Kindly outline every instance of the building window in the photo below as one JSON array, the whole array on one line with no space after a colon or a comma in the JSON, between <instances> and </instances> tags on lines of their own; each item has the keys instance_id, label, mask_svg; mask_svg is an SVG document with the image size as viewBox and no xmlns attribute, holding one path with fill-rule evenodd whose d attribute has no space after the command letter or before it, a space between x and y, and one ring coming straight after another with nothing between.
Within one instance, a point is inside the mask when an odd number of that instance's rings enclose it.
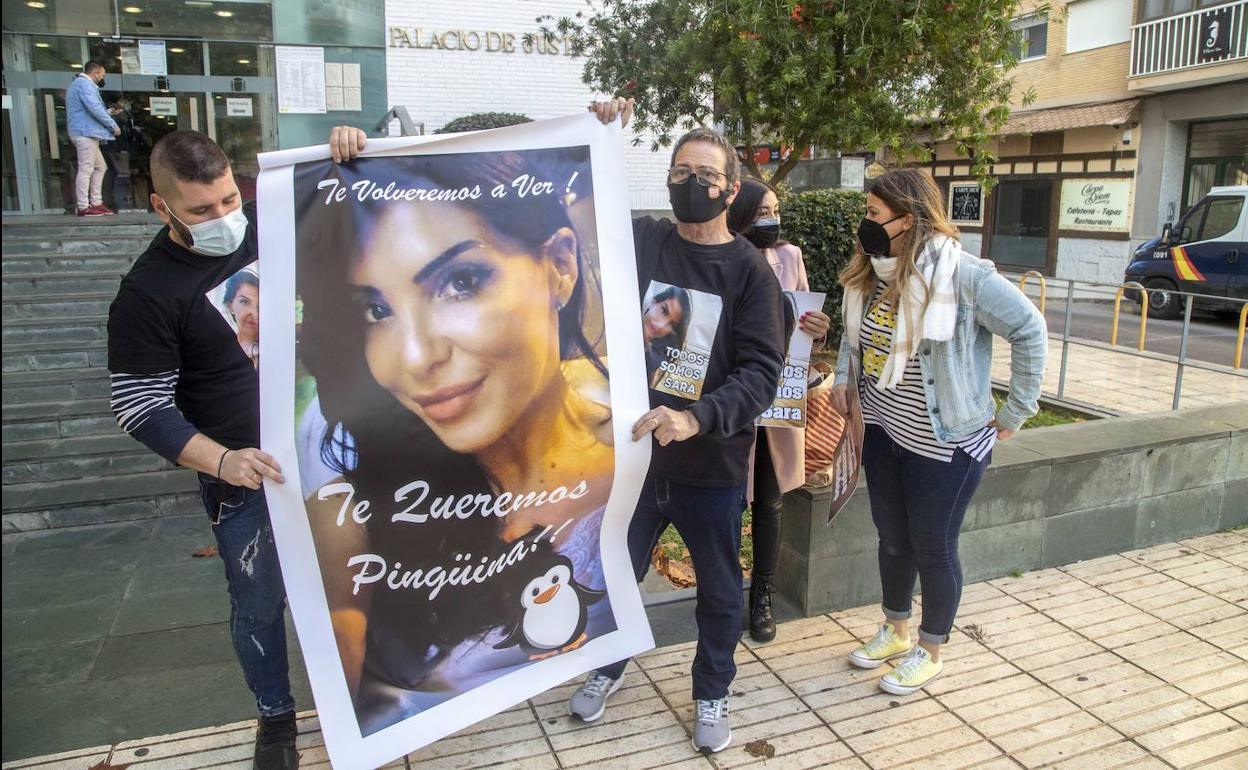
<instances>
[{"instance_id":1,"label":"building window","mask_svg":"<svg viewBox=\"0 0 1248 770\"><path fill-rule=\"evenodd\" d=\"M1141 0L1139 8L1139 23L1189 12L1195 8L1195 0Z\"/></svg>"},{"instance_id":2,"label":"building window","mask_svg":"<svg viewBox=\"0 0 1248 770\"><path fill-rule=\"evenodd\" d=\"M1047 54L1047 16L1039 15L1032 15L1015 20L1011 25L1018 33L1013 50L1019 61L1027 61L1042 58Z\"/></svg>"}]
</instances>

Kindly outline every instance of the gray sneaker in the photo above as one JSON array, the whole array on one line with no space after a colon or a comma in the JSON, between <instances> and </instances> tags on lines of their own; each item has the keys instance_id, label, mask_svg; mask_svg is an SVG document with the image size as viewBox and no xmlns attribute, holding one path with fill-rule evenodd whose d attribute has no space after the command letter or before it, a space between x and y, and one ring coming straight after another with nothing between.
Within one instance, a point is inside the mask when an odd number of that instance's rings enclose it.
<instances>
[{"instance_id":1,"label":"gray sneaker","mask_svg":"<svg viewBox=\"0 0 1248 770\"><path fill-rule=\"evenodd\" d=\"M616 680L595 671L590 673L585 682L572 696L569 702L569 711L570 715L587 723L593 722L601 718L605 710L609 696L615 692L621 687L623 679L622 675Z\"/></svg>"},{"instance_id":2,"label":"gray sneaker","mask_svg":"<svg viewBox=\"0 0 1248 770\"><path fill-rule=\"evenodd\" d=\"M715 700L699 700L695 702L697 714L692 741L695 750L707 755L721 751L731 743L731 731L728 718L729 708L728 697Z\"/></svg>"}]
</instances>

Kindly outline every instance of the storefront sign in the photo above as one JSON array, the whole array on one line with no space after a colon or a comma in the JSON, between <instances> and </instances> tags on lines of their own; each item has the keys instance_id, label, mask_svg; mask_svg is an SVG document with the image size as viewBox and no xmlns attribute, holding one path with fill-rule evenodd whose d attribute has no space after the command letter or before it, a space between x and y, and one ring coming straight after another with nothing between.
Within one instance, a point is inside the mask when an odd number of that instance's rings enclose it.
<instances>
[{"instance_id":1,"label":"storefront sign","mask_svg":"<svg viewBox=\"0 0 1248 770\"><path fill-rule=\"evenodd\" d=\"M254 108L252 98L242 98L228 97L226 101L227 117L252 117Z\"/></svg>"},{"instance_id":2,"label":"storefront sign","mask_svg":"<svg viewBox=\"0 0 1248 770\"><path fill-rule=\"evenodd\" d=\"M432 30L391 26L389 30L389 47L457 51L481 51L493 53L514 53L518 50L526 54L571 55L571 45L566 37L549 40L539 32L527 35L508 32L477 30Z\"/></svg>"},{"instance_id":3,"label":"storefront sign","mask_svg":"<svg viewBox=\"0 0 1248 770\"><path fill-rule=\"evenodd\" d=\"M1222 59L1227 55L1230 49L1232 9L1229 5L1222 8L1204 13L1200 18L1197 61L1203 63Z\"/></svg>"},{"instance_id":4,"label":"storefront sign","mask_svg":"<svg viewBox=\"0 0 1248 770\"><path fill-rule=\"evenodd\" d=\"M1126 232L1129 228L1129 209L1132 183L1130 179L1068 179L1062 180L1058 229L1113 232Z\"/></svg>"},{"instance_id":5,"label":"storefront sign","mask_svg":"<svg viewBox=\"0 0 1248 770\"><path fill-rule=\"evenodd\" d=\"M626 533L649 465L651 441L632 441L631 426L649 408L621 129L585 113L496 131L402 139L369 139L367 152L351 164L334 164L325 145L260 155L258 188L260 251L266 255L261 313L261 445L281 463L286 483L266 485L273 534L330 761L339 770L375 768L502 711L576 676L649 649L654 643L629 558ZM473 351L472 371L420 371L401 360L418 338ZM519 260L502 254L494 243L560 243Z\"/></svg>"},{"instance_id":6,"label":"storefront sign","mask_svg":"<svg viewBox=\"0 0 1248 770\"><path fill-rule=\"evenodd\" d=\"M276 68L278 96L278 111L282 114L324 114L327 110L326 105L324 49L319 47L275 46Z\"/></svg>"},{"instance_id":7,"label":"storefront sign","mask_svg":"<svg viewBox=\"0 0 1248 770\"><path fill-rule=\"evenodd\" d=\"M138 40L138 54L139 74L145 75L168 76L165 40Z\"/></svg>"},{"instance_id":8,"label":"storefront sign","mask_svg":"<svg viewBox=\"0 0 1248 770\"><path fill-rule=\"evenodd\" d=\"M154 116L163 116L176 117L178 113L177 104L177 97L160 97L152 96L149 101L150 114Z\"/></svg>"},{"instance_id":9,"label":"storefront sign","mask_svg":"<svg viewBox=\"0 0 1248 770\"><path fill-rule=\"evenodd\" d=\"M966 225L979 226L983 224L983 189L978 183L951 183L949 191L949 217L951 222L956 225Z\"/></svg>"}]
</instances>

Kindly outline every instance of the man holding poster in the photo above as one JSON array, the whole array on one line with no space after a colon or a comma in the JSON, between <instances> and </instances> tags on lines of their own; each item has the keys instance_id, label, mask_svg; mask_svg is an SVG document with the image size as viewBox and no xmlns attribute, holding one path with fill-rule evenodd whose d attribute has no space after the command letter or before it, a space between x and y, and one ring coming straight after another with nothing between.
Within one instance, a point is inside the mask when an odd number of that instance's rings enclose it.
<instances>
[{"instance_id":1,"label":"man holding poster","mask_svg":"<svg viewBox=\"0 0 1248 770\"><path fill-rule=\"evenodd\" d=\"M288 677L284 612L285 596L262 480L283 483L281 468L271 455L257 449L260 440L257 356L259 285L254 205L244 206L227 157L211 138L196 131L174 131L158 141L151 154L152 206L165 225L123 280L108 315L108 366L111 373L111 404L118 423L128 433L170 462L198 471L201 495L224 567L230 595L230 628L233 645L260 716L253 759L257 768L289 768L297 766L295 708Z\"/></svg>"},{"instance_id":2,"label":"man holding poster","mask_svg":"<svg viewBox=\"0 0 1248 770\"><path fill-rule=\"evenodd\" d=\"M629 548L638 582L646 575L657 540L669 525L675 526L689 549L697 577L698 645L691 671L696 712L692 747L707 755L729 746L728 693L736 671L733 655L740 635L743 582L738 553L755 419L773 399L784 356L782 301L778 280L753 246L727 229L727 209L740 188L739 164L734 147L719 133L702 127L686 134L675 143L667 181L676 223L646 217L634 220L634 236L648 363L657 361L650 378L652 409L633 427L634 440L652 433L656 442L650 471L629 530ZM608 696L621 686L626 660L594 671L570 701L570 712L587 722L602 717ZM628 122L632 100L618 99L590 106L601 120ZM652 332L664 330L663 321L681 332L656 351Z\"/></svg>"}]
</instances>

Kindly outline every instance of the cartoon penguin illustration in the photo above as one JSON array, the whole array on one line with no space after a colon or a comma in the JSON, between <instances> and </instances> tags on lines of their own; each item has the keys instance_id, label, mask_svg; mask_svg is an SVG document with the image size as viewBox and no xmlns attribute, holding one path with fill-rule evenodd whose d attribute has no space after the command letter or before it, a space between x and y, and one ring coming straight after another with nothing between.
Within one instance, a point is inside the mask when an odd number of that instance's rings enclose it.
<instances>
[{"instance_id":1,"label":"cartoon penguin illustration","mask_svg":"<svg viewBox=\"0 0 1248 770\"><path fill-rule=\"evenodd\" d=\"M588 607L606 597L606 592L587 588L574 579L571 560L560 554L551 554L553 564L543 573L528 581L519 597L518 615L508 622L507 637L493 647L500 649L517 645L530 654L530 660L541 659L577 648L584 642Z\"/></svg>"}]
</instances>

